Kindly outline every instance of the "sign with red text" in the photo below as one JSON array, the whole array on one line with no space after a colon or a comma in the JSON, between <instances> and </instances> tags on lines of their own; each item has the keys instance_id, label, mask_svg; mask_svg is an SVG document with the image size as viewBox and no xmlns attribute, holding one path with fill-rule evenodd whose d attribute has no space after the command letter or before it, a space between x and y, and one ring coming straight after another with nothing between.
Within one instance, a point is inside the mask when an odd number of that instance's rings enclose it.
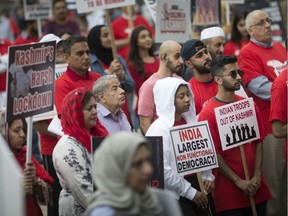
<instances>
[{"instance_id":1,"label":"sign with red text","mask_svg":"<svg viewBox=\"0 0 288 216\"><path fill-rule=\"evenodd\" d=\"M135 0L76 0L76 5L78 14L79 13L85 13L90 12L97 9L108 9L120 7L123 7L136 4L135 3Z\"/></svg>"},{"instance_id":2,"label":"sign with red text","mask_svg":"<svg viewBox=\"0 0 288 216\"><path fill-rule=\"evenodd\" d=\"M167 40L167 38L173 39L178 42L182 43L186 42L189 38L191 30L191 16L190 9L191 5L190 1L176 0L157 0L157 5L156 28L156 43L161 43Z\"/></svg>"},{"instance_id":3,"label":"sign with red text","mask_svg":"<svg viewBox=\"0 0 288 216\"><path fill-rule=\"evenodd\" d=\"M10 121L20 118L24 118L53 110L54 99L55 53L56 41L39 43L17 46L9 46L9 59L7 79L7 120Z\"/></svg>"},{"instance_id":4,"label":"sign with red text","mask_svg":"<svg viewBox=\"0 0 288 216\"><path fill-rule=\"evenodd\" d=\"M25 13L25 20L47 19L49 19L51 16L52 18L52 1L48 0L23 0L23 4Z\"/></svg>"},{"instance_id":5,"label":"sign with red text","mask_svg":"<svg viewBox=\"0 0 288 216\"><path fill-rule=\"evenodd\" d=\"M195 10L193 14L193 26L204 26L219 25L220 23L220 14L219 16L220 8L220 1L218 0L195 0Z\"/></svg>"},{"instance_id":6,"label":"sign with red text","mask_svg":"<svg viewBox=\"0 0 288 216\"><path fill-rule=\"evenodd\" d=\"M218 129L222 147L223 150L227 150L241 145L250 143L252 141L256 140L260 138L258 123L255 110L254 103L252 98L248 98L216 108L215 109L216 120L218 125Z\"/></svg>"},{"instance_id":7,"label":"sign with red text","mask_svg":"<svg viewBox=\"0 0 288 216\"><path fill-rule=\"evenodd\" d=\"M183 125L174 127L170 129L170 133L173 146L173 153L175 156L177 171L179 175L185 175L212 169L218 167L218 163L216 153L210 131L209 126L207 121L203 121L199 122L196 122L192 125Z\"/></svg>"}]
</instances>

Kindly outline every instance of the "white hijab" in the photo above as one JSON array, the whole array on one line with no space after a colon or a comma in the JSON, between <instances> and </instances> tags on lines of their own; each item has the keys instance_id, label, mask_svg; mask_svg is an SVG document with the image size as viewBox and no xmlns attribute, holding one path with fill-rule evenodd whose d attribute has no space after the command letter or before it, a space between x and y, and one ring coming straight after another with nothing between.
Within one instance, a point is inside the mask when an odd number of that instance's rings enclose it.
<instances>
[{"instance_id":1,"label":"white hijab","mask_svg":"<svg viewBox=\"0 0 288 216\"><path fill-rule=\"evenodd\" d=\"M95 151L92 171L93 179L97 189L91 201L87 211L88 212L92 209L98 206L107 205L121 212L146 216L147 215L154 216L161 214L161 209L157 199L150 191L148 188L144 194L138 193L128 186L126 182L129 171L135 154L140 145L145 145L150 149L149 141L144 137L139 135L126 132L118 132L106 138L101 144L99 148Z\"/></svg>"}]
</instances>

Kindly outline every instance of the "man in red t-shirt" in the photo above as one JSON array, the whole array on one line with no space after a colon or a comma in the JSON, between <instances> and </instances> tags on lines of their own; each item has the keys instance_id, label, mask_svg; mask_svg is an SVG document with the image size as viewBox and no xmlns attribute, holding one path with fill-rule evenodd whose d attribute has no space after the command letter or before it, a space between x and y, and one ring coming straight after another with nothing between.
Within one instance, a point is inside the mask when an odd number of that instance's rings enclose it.
<instances>
[{"instance_id":1,"label":"man in red t-shirt","mask_svg":"<svg viewBox=\"0 0 288 216\"><path fill-rule=\"evenodd\" d=\"M248 88L250 97L251 95L258 106L263 118L263 122L266 136L264 141L263 150L263 171L273 198L268 203L267 212L267 216L274 215L280 216L282 215L286 215L287 201L284 207L280 205L281 200L287 200L287 192L283 193L287 183L282 183L287 181L287 177L285 174L285 158L283 153L284 145L283 139L278 139L273 136L271 125L269 121L270 109L270 100L271 96L270 91L273 82L278 75L287 68L287 53L285 49L280 43L272 42L272 29L271 31L272 21L268 15L268 14L260 10L254 10L247 15L245 23L248 32L250 36L250 42L244 47L241 50L238 57L238 62L240 69L244 72L243 77L243 83Z\"/></svg>"},{"instance_id":2,"label":"man in red t-shirt","mask_svg":"<svg viewBox=\"0 0 288 216\"><path fill-rule=\"evenodd\" d=\"M206 45L201 41L196 39L192 39L184 43L181 50L181 55L186 66L192 70L194 75L189 81L190 87L194 95L195 106L196 110L196 114L198 115L202 109L207 103L209 99L216 95L217 91L217 85L212 76L210 72L210 65L212 60L211 56L208 51Z\"/></svg>"},{"instance_id":3,"label":"man in red t-shirt","mask_svg":"<svg viewBox=\"0 0 288 216\"><path fill-rule=\"evenodd\" d=\"M262 121L260 113L255 104L256 115L260 134L260 139L244 145L243 146L246 156L247 166L250 177L250 180L246 180L240 152L239 146L223 151L221 144L216 117L215 115L214 108L245 99L235 94L235 91L240 89L241 83L241 72L237 64L237 58L234 56L218 56L211 62L211 72L218 87L218 91L215 97L211 99L199 114L199 121L207 120L216 150L219 168L214 170L215 182L215 187L213 195L216 212L218 216L231 215L252 215L250 199L250 196L253 196L256 204L257 215L266 215L266 210L267 200L271 198L269 190L262 175L261 167L262 163L262 141L264 138L264 133Z\"/></svg>"}]
</instances>

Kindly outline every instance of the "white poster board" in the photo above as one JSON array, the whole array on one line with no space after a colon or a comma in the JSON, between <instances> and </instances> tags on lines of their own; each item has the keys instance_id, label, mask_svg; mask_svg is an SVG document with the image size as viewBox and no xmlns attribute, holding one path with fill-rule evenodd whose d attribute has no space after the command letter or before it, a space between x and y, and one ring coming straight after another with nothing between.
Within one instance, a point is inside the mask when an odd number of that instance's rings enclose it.
<instances>
[{"instance_id":1,"label":"white poster board","mask_svg":"<svg viewBox=\"0 0 288 216\"><path fill-rule=\"evenodd\" d=\"M146 5L151 16L154 23L156 24L156 16L157 4L156 0L144 0L145 5Z\"/></svg>"},{"instance_id":2,"label":"white poster board","mask_svg":"<svg viewBox=\"0 0 288 216\"><path fill-rule=\"evenodd\" d=\"M185 1L181 0L157 0L157 5L156 28L156 40L155 38L156 43L162 43L168 39L172 39L178 42L182 43L186 42L189 38L191 30L191 16L190 9L191 5L190 0Z\"/></svg>"},{"instance_id":3,"label":"white poster board","mask_svg":"<svg viewBox=\"0 0 288 216\"><path fill-rule=\"evenodd\" d=\"M22 172L20 167L13 154L8 147L8 145L0 134L0 171L1 175L0 182L0 207L1 211L0 216L24 216L24 206L25 200L24 202L23 179Z\"/></svg>"},{"instance_id":4,"label":"white poster board","mask_svg":"<svg viewBox=\"0 0 288 216\"><path fill-rule=\"evenodd\" d=\"M49 19L51 16L52 18L52 1L50 0L23 0L23 4L25 13L25 20L47 19Z\"/></svg>"},{"instance_id":5,"label":"white poster board","mask_svg":"<svg viewBox=\"0 0 288 216\"><path fill-rule=\"evenodd\" d=\"M218 163L215 149L214 145L207 121L203 121L199 122L196 122L192 125L183 125L170 128L170 134L173 146L173 153L175 157L176 165L178 174L183 176L185 175L212 169L218 167Z\"/></svg>"},{"instance_id":6,"label":"white poster board","mask_svg":"<svg viewBox=\"0 0 288 216\"><path fill-rule=\"evenodd\" d=\"M135 3L135 0L76 0L76 5L78 14L79 13L87 13L97 9L108 9L120 7L123 7L136 4Z\"/></svg>"},{"instance_id":7,"label":"white poster board","mask_svg":"<svg viewBox=\"0 0 288 216\"><path fill-rule=\"evenodd\" d=\"M241 145L249 143L260 138L260 134L253 100L253 98L243 99L243 100L228 104L227 105L215 108L216 122L217 120L219 134L221 142L222 148L224 151Z\"/></svg>"}]
</instances>

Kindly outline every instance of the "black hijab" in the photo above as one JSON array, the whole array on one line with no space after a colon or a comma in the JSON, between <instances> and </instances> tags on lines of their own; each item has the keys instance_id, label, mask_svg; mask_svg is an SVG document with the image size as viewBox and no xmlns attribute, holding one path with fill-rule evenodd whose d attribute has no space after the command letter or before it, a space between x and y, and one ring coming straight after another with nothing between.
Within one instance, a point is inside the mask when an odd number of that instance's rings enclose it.
<instances>
[{"instance_id":1,"label":"black hijab","mask_svg":"<svg viewBox=\"0 0 288 216\"><path fill-rule=\"evenodd\" d=\"M107 27L104 25L96 25L90 30L87 37L88 39L88 45L91 53L95 54L97 58L101 61L106 65L109 66L110 64L113 60L112 48L104 48L101 43L100 34L101 36L101 31L102 27Z\"/></svg>"}]
</instances>

